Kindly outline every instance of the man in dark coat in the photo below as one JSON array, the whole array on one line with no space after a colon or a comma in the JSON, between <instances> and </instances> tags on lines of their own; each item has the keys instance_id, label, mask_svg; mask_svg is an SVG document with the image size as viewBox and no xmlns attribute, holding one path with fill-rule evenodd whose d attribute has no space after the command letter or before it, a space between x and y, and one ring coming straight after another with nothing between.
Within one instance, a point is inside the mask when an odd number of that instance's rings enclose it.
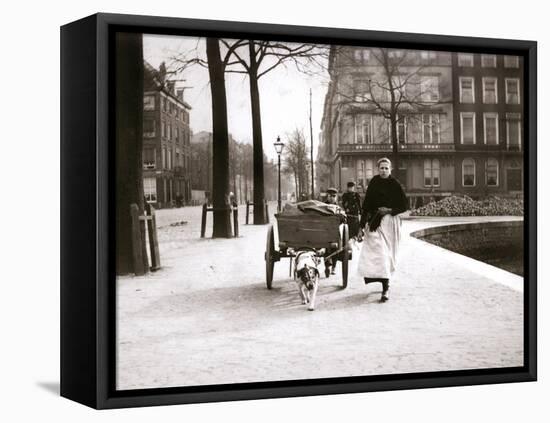
<instances>
[{"instance_id":1,"label":"man in dark coat","mask_svg":"<svg viewBox=\"0 0 550 423\"><path fill-rule=\"evenodd\" d=\"M359 218L361 210L361 199L359 194L355 190L355 183L351 180L347 185L347 191L342 196L342 205L347 217L347 221L349 229L349 235L350 239L358 236L359 232Z\"/></svg>"}]
</instances>

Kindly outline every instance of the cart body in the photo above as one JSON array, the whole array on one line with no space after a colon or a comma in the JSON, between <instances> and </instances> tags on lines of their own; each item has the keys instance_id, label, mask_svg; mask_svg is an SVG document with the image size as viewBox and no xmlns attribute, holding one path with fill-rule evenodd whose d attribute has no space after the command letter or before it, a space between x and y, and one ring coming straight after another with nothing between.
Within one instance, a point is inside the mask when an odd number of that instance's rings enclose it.
<instances>
[{"instance_id":1,"label":"cart body","mask_svg":"<svg viewBox=\"0 0 550 423\"><path fill-rule=\"evenodd\" d=\"M265 257L266 263L266 278L267 286L270 290L272 284L274 263L282 258L288 257L292 259L297 251L308 249L317 252L322 251L321 257L326 258L330 257L334 260L342 261L343 288L347 287L348 261L352 257L348 244L349 237L347 224L343 223L341 215L320 215L313 213L303 213L301 214L275 214L277 228L278 248L275 248L275 240L274 227L269 225Z\"/></svg>"}]
</instances>

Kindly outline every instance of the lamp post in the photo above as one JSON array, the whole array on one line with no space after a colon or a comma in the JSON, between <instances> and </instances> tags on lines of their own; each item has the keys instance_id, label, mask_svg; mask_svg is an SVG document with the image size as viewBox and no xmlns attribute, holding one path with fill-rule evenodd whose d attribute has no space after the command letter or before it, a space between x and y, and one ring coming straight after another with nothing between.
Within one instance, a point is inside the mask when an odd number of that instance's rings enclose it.
<instances>
[{"instance_id":1,"label":"lamp post","mask_svg":"<svg viewBox=\"0 0 550 423\"><path fill-rule=\"evenodd\" d=\"M282 143L279 136L278 135L277 140L274 144L275 149L278 155L278 208L278 212L281 212L281 168L280 170L281 162L281 154L283 150L284 146L284 145L283 141Z\"/></svg>"}]
</instances>

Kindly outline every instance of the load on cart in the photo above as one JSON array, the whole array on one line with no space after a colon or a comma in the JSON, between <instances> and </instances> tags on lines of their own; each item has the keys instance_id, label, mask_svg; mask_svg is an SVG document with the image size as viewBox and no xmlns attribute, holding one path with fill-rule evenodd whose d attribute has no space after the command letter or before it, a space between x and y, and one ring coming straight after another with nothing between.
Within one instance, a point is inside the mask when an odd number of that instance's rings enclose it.
<instances>
[{"instance_id":1,"label":"load on cart","mask_svg":"<svg viewBox=\"0 0 550 423\"><path fill-rule=\"evenodd\" d=\"M272 287L274 263L284 258L290 258L290 265L291 271L294 258L302 251L313 251L318 258L322 258L325 264L325 276L330 276L330 267L334 268L337 261L341 262L343 288L347 288L348 272L348 262L351 258L351 250L348 244L349 238L349 232L345 216L340 207L336 205L327 204L319 201L311 200L292 204L287 204L282 212L275 214L276 221L275 225L270 225L268 229L265 255L266 269L266 282L268 290Z\"/></svg>"}]
</instances>

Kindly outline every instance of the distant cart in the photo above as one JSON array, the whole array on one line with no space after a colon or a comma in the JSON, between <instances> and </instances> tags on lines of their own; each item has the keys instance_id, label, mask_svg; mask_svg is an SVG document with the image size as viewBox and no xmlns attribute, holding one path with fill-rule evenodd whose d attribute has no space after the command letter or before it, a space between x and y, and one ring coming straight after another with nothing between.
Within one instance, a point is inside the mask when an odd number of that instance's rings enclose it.
<instances>
[{"instance_id":1,"label":"distant cart","mask_svg":"<svg viewBox=\"0 0 550 423\"><path fill-rule=\"evenodd\" d=\"M342 265L342 282L343 288L347 288L348 274L348 263L352 257L351 250L348 244L349 238L349 232L348 225L341 222L341 216L336 215L328 216L321 216L314 214L291 215L275 214L278 231L278 245L276 249L274 228L271 224L268 229L265 255L266 271L266 282L268 290L272 288L274 264L282 258L290 258L292 267L292 261L298 251L305 250L314 251L318 257L326 259L330 258L334 261L340 261ZM326 276L329 276L327 271Z\"/></svg>"}]
</instances>

